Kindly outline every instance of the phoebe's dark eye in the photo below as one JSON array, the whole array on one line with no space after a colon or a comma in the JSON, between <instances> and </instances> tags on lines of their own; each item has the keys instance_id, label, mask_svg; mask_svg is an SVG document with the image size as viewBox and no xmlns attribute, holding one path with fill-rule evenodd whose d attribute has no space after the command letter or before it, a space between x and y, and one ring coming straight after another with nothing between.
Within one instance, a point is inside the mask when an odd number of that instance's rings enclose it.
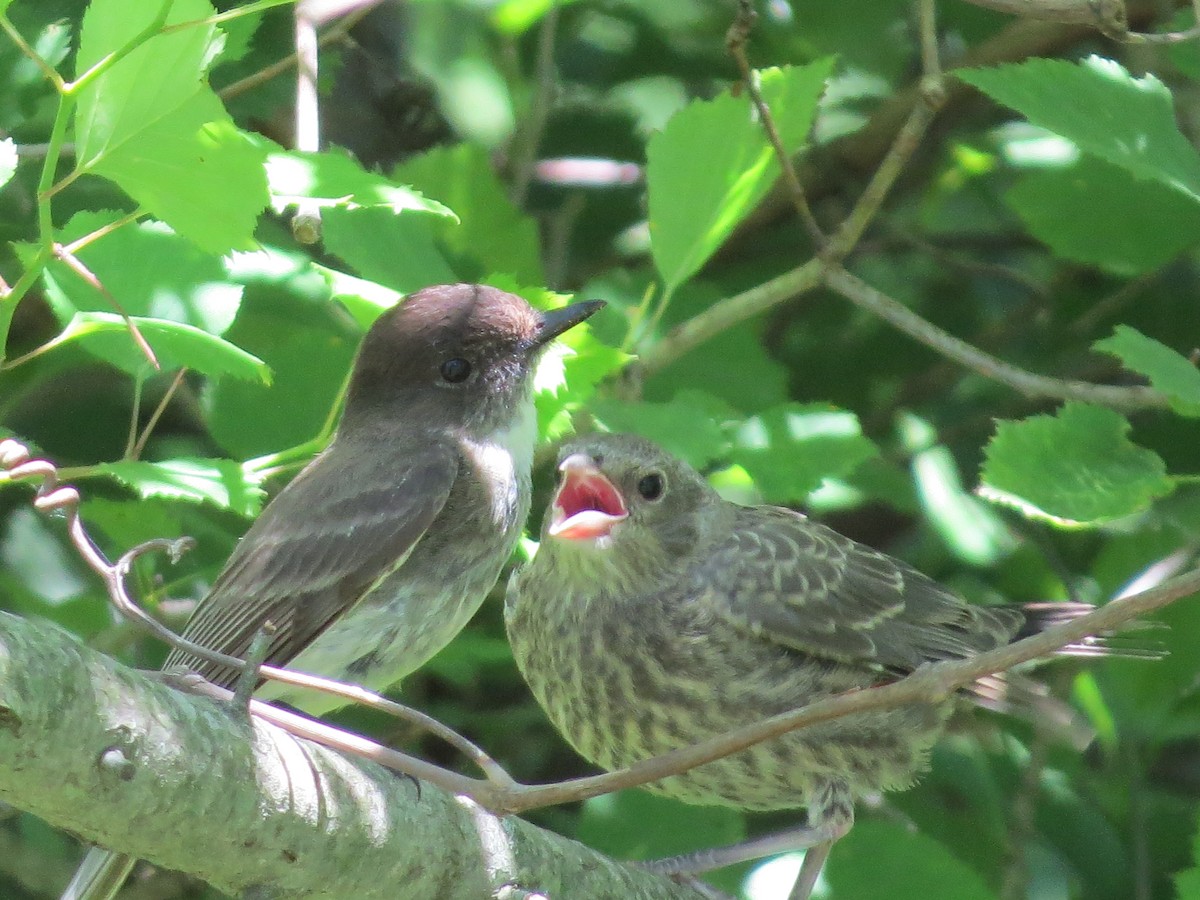
<instances>
[{"instance_id":1,"label":"phoebe's dark eye","mask_svg":"<svg viewBox=\"0 0 1200 900\"><path fill-rule=\"evenodd\" d=\"M656 473L652 473L641 478L637 485L637 489L640 495L645 499L653 502L662 496L664 485L662 476Z\"/></svg>"},{"instance_id":2,"label":"phoebe's dark eye","mask_svg":"<svg viewBox=\"0 0 1200 900\"><path fill-rule=\"evenodd\" d=\"M467 360L463 358L452 358L442 363L440 368L440 372L444 380L451 383L460 383L470 376L472 369L471 363Z\"/></svg>"}]
</instances>

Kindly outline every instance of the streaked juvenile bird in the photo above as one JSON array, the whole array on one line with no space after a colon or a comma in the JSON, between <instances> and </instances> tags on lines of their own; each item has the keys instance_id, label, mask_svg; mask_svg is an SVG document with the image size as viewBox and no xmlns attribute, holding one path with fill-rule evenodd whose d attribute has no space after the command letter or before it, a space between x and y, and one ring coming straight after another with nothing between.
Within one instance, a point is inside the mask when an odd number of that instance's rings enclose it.
<instances>
[{"instance_id":1,"label":"streaked juvenile bird","mask_svg":"<svg viewBox=\"0 0 1200 900\"><path fill-rule=\"evenodd\" d=\"M595 434L568 443L559 454L559 483L545 517L540 548L533 561L510 580L505 609L508 632L518 666L550 720L582 756L605 770L617 769L829 697L910 673L925 662L970 657L1092 608L1084 604L983 607L971 605L904 563L850 540L790 509L727 503L691 467L635 435ZM833 842L851 829L855 800L868 792L906 788L923 769L952 705L914 705L845 717L788 734L646 786L651 791L694 804L765 810L806 807L804 827L727 852L719 865L809 847L792 898L807 899ZM690 859L660 865L659 871L697 870Z\"/></svg>"},{"instance_id":2,"label":"streaked juvenile bird","mask_svg":"<svg viewBox=\"0 0 1200 900\"><path fill-rule=\"evenodd\" d=\"M424 288L378 318L367 333L355 361L340 425L331 445L274 498L244 536L183 632L186 639L240 658L267 621L275 627L265 662L383 690L421 666L461 630L495 583L519 538L529 507L531 466L536 434L531 375L540 352L550 340L594 314L604 303L590 300L542 313L517 296L486 285L457 284ZM134 860L93 850L63 895L63 900L108 898L115 894ZM343 699L267 682L257 696L280 699L318 715L345 703ZM238 673L173 649L165 664L183 666L226 688L235 683Z\"/></svg>"}]
</instances>

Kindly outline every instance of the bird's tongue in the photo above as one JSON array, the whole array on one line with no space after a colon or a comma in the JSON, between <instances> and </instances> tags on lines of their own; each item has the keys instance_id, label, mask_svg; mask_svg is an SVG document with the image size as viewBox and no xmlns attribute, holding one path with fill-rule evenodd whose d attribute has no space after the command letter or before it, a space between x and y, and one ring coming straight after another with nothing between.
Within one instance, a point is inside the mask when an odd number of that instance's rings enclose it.
<instances>
[{"instance_id":1,"label":"bird's tongue","mask_svg":"<svg viewBox=\"0 0 1200 900\"><path fill-rule=\"evenodd\" d=\"M564 476L553 503L552 520L547 532L550 537L574 540L595 539L609 534L614 525L626 518L628 514L620 494L606 477L597 470L583 471L569 469L564 472Z\"/></svg>"}]
</instances>

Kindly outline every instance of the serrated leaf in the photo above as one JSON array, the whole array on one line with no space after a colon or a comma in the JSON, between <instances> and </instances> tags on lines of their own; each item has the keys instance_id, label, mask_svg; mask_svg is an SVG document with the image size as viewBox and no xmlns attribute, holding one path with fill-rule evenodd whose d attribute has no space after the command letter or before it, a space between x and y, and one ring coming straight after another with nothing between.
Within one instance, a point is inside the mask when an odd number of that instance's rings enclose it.
<instances>
[{"instance_id":1,"label":"serrated leaf","mask_svg":"<svg viewBox=\"0 0 1200 900\"><path fill-rule=\"evenodd\" d=\"M1200 418L1200 371L1191 361L1164 344L1127 325L1117 325L1113 336L1093 343L1093 349L1112 354L1120 358L1126 367L1147 377L1154 388L1166 396L1172 408L1181 415Z\"/></svg>"},{"instance_id":2,"label":"serrated leaf","mask_svg":"<svg viewBox=\"0 0 1200 900\"><path fill-rule=\"evenodd\" d=\"M665 129L652 137L648 145L647 177L653 258L669 295L699 269L762 198L780 174L778 161L746 93L736 97L727 91L711 101L694 101L670 119ZM805 143L814 118L817 104L834 64L830 58L801 67L773 68L758 72L763 96L771 110L783 147L792 155Z\"/></svg>"},{"instance_id":3,"label":"serrated leaf","mask_svg":"<svg viewBox=\"0 0 1200 900\"><path fill-rule=\"evenodd\" d=\"M457 221L455 213L439 202L424 197L415 190L377 173L367 172L343 150L336 148L317 153L285 150L264 139L260 139L268 151L265 164L273 207L281 212L289 206L305 201L323 207L357 208L382 207L396 214L415 210Z\"/></svg>"},{"instance_id":4,"label":"serrated leaf","mask_svg":"<svg viewBox=\"0 0 1200 900\"><path fill-rule=\"evenodd\" d=\"M264 151L238 130L203 77L221 43L220 32L212 25L197 25L152 37L79 90L76 111L76 174L96 174L111 179L137 201L200 247L216 254L250 246L258 215L268 204L267 183L263 167ZM160 9L160 4L131 4L122 0L94 0L83 20L77 66L80 74L142 33ZM171 5L167 24L202 20L215 14L206 0L177 0Z\"/></svg>"},{"instance_id":5,"label":"serrated leaf","mask_svg":"<svg viewBox=\"0 0 1200 900\"><path fill-rule=\"evenodd\" d=\"M78 311L115 312L113 297L127 314L186 323L219 336L235 321L244 287L229 280L229 272L220 258L207 254L160 222L146 221L121 227L77 251L76 256L107 290L108 297L58 260L48 265L45 275L50 303L61 323L66 323ZM71 243L102 228L119 218L118 212L82 212L75 215L55 236L62 245Z\"/></svg>"},{"instance_id":6,"label":"serrated leaf","mask_svg":"<svg viewBox=\"0 0 1200 900\"><path fill-rule=\"evenodd\" d=\"M143 317L130 317L154 352L160 367L168 370L187 367L211 376L228 375L240 379L270 383L270 370L263 361L221 338L186 324ZM56 345L75 342L94 355L132 375L146 375L152 368L148 359L133 340L126 322L120 315L98 312L81 312L74 315L62 332L51 342Z\"/></svg>"},{"instance_id":7,"label":"serrated leaf","mask_svg":"<svg viewBox=\"0 0 1200 900\"><path fill-rule=\"evenodd\" d=\"M1079 63L1042 59L990 68L957 70L954 76L981 89L994 99L1021 112L1029 121L1072 140L1080 149L1123 168L1139 178L1154 180L1200 200L1200 156L1177 126L1170 92L1153 74L1134 79L1118 62L1094 56Z\"/></svg>"},{"instance_id":8,"label":"serrated leaf","mask_svg":"<svg viewBox=\"0 0 1200 900\"><path fill-rule=\"evenodd\" d=\"M722 428L723 422L733 417L732 411L718 398L696 392L682 393L668 403L628 402L605 398L592 401L589 410L598 423L611 432L635 432L655 442L671 453L682 458L695 468L702 470L728 450L729 442Z\"/></svg>"},{"instance_id":9,"label":"serrated leaf","mask_svg":"<svg viewBox=\"0 0 1200 900\"><path fill-rule=\"evenodd\" d=\"M1032 234L1064 258L1092 264L1119 275L1133 275L1157 269L1200 241L1200 208L1191 198L1161 184L1135 179L1129 171L1090 156L1083 156L1068 168L1031 170L1005 196Z\"/></svg>"},{"instance_id":10,"label":"serrated leaf","mask_svg":"<svg viewBox=\"0 0 1200 900\"><path fill-rule=\"evenodd\" d=\"M15 141L11 137L0 140L0 189L12 178L16 170L18 159Z\"/></svg>"},{"instance_id":11,"label":"serrated leaf","mask_svg":"<svg viewBox=\"0 0 1200 900\"><path fill-rule=\"evenodd\" d=\"M96 471L115 479L133 489L142 497L159 497L198 503L204 503L231 510L248 517L256 515L260 511L264 494L259 483L236 462L225 459L180 458L159 462L126 460L98 465Z\"/></svg>"},{"instance_id":12,"label":"serrated leaf","mask_svg":"<svg viewBox=\"0 0 1200 900\"><path fill-rule=\"evenodd\" d=\"M801 500L825 479L846 476L862 462L876 455L879 451L870 440L863 436L858 418L852 413L821 404L786 403L749 418L733 430L731 459L745 468L752 476L768 502L785 503Z\"/></svg>"},{"instance_id":13,"label":"serrated leaf","mask_svg":"<svg viewBox=\"0 0 1200 900\"><path fill-rule=\"evenodd\" d=\"M1104 522L1141 511L1155 498L1169 493L1173 487L1160 456L1134 444L1128 439L1130 423L1116 411L1073 401L1064 405L1056 416L1038 415L1019 421L1000 422L986 450L980 493L985 498L1013 506L1031 517L1046 519L1062 525L1079 525Z\"/></svg>"}]
</instances>

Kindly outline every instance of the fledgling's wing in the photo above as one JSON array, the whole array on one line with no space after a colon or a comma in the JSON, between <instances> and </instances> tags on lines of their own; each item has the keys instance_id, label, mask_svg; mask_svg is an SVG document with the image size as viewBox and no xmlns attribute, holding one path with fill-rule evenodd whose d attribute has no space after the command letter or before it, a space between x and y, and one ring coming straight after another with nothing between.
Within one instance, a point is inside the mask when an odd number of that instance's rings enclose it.
<instances>
[{"instance_id":1,"label":"fledgling's wing","mask_svg":"<svg viewBox=\"0 0 1200 900\"><path fill-rule=\"evenodd\" d=\"M815 656L893 671L910 671L927 661L971 656L1008 642L1024 620L1018 609L970 606L942 586L902 562L853 541L790 510L771 507L739 508L733 529L693 575L732 622L758 636Z\"/></svg>"},{"instance_id":2,"label":"fledgling's wing","mask_svg":"<svg viewBox=\"0 0 1200 900\"><path fill-rule=\"evenodd\" d=\"M201 602L182 633L187 640L236 656L243 657L254 637L268 620L276 627L265 662L278 666L286 665L333 620L357 604L376 582L402 564L445 504L458 470L457 453L449 443L432 439L399 458L391 447L357 447L349 454L327 452L315 460L270 503L241 540L207 596ZM172 649L164 665L183 665L215 683L229 688L238 672ZM397 469L380 469L378 452L399 460Z\"/></svg>"}]
</instances>

